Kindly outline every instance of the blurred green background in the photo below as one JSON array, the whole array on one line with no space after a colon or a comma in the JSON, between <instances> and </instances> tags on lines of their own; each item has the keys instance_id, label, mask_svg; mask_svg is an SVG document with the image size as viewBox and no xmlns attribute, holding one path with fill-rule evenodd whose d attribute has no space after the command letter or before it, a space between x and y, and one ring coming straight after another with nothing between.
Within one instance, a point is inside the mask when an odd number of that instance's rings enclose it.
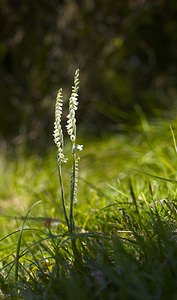
<instances>
[{"instance_id":1,"label":"blurred green background","mask_svg":"<svg viewBox=\"0 0 177 300\"><path fill-rule=\"evenodd\" d=\"M136 124L137 116L141 110L151 118L157 117L168 118L171 113L175 114L175 107L177 95L177 0L171 0L119 0L81 0L74 1L40 0L36 1L24 0L0 0L0 71L1 75L0 86L0 138L7 140L12 140L18 144L21 136L25 137L31 145L45 144L50 138L53 129L54 107L56 91L59 87L63 87L65 98L69 95L75 69L79 66L81 75L80 102L78 114L78 119L81 128L91 135L101 135L106 131L114 132L121 130L122 126Z\"/></svg>"}]
</instances>

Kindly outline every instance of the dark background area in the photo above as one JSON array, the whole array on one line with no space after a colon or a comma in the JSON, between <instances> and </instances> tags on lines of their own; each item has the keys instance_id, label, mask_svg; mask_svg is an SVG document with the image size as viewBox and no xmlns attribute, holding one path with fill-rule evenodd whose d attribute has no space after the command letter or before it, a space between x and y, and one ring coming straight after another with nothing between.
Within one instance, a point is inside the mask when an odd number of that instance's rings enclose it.
<instances>
[{"instance_id":1,"label":"dark background area","mask_svg":"<svg viewBox=\"0 0 177 300\"><path fill-rule=\"evenodd\" d=\"M11 140L18 136L25 136L30 143L45 143L52 131L54 111L55 95L59 87L63 87L66 98L69 94L75 69L79 66L81 75L80 102L78 118L81 127L85 129L88 134L99 135L108 130L112 131L119 130L119 124L134 124L137 119L137 108L140 107L148 117L167 117L169 112L174 111L177 95L177 1L153 0L155 1L141 0L118 1L114 0L94 0L74 1L40 0L36 1L24 0L0 0L0 121L0 132L1 138Z\"/></svg>"}]
</instances>

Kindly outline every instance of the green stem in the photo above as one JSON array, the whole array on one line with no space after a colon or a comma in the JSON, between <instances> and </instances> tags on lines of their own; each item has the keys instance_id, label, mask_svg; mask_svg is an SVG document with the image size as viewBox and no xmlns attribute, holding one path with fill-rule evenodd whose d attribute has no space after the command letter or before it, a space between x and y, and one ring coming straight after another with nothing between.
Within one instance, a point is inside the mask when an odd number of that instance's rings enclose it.
<instances>
[{"instance_id":1,"label":"green stem","mask_svg":"<svg viewBox=\"0 0 177 300\"><path fill-rule=\"evenodd\" d=\"M82 264L82 260L79 252L77 248L76 240L75 236L75 232L74 213L74 195L75 191L76 169L76 146L77 145L73 144L72 159L72 171L70 183L70 222L70 229L72 248L75 263L75 267L79 270L81 268Z\"/></svg>"},{"instance_id":2,"label":"green stem","mask_svg":"<svg viewBox=\"0 0 177 300\"><path fill-rule=\"evenodd\" d=\"M71 233L74 233L75 232L74 215L73 209L74 199L75 182L75 168L76 160L76 156L75 149L72 154L73 159L72 164L72 170L70 186L70 225ZM75 148L75 145L73 145L73 148Z\"/></svg>"},{"instance_id":3,"label":"green stem","mask_svg":"<svg viewBox=\"0 0 177 300\"><path fill-rule=\"evenodd\" d=\"M70 226L67 214L65 201L64 190L62 177L62 173L61 164L58 163L58 172L59 176L60 188L62 203L64 215L67 226L69 231L70 231Z\"/></svg>"}]
</instances>

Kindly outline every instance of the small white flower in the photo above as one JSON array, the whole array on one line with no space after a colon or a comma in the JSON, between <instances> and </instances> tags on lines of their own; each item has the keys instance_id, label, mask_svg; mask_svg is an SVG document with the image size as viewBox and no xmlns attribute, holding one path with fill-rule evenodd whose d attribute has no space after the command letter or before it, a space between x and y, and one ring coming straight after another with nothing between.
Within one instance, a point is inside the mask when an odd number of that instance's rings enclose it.
<instances>
[{"instance_id":1,"label":"small white flower","mask_svg":"<svg viewBox=\"0 0 177 300\"><path fill-rule=\"evenodd\" d=\"M83 149L83 145L76 145L76 149L80 151L84 150Z\"/></svg>"}]
</instances>

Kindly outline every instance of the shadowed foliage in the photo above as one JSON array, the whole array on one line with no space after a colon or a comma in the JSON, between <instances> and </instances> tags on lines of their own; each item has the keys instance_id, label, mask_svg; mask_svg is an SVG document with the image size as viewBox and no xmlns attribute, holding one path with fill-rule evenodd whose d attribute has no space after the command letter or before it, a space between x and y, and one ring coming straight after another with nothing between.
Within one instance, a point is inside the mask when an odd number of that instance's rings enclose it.
<instances>
[{"instance_id":1,"label":"shadowed foliage","mask_svg":"<svg viewBox=\"0 0 177 300\"><path fill-rule=\"evenodd\" d=\"M58 86L63 86L67 93L75 69L79 66L82 78L81 89L81 102L79 114L79 121L87 127L87 132L98 134L105 129L115 130L120 122L135 122L133 113L139 105L148 113L160 115L162 109L172 108L177 95L176 88L177 41L176 37L177 27L177 5L175 0L169 1L158 0L152 1L145 0L113 1L108 0L96 1L92 0L86 1L26 1L11 1L5 0L0 2L1 37L0 46L0 70L1 74L0 95L1 108L0 115L1 120L0 131L5 138L19 134L28 134L28 140L39 142L38 135L42 134L44 140L47 134L52 131L53 115L53 100Z\"/></svg>"}]
</instances>

